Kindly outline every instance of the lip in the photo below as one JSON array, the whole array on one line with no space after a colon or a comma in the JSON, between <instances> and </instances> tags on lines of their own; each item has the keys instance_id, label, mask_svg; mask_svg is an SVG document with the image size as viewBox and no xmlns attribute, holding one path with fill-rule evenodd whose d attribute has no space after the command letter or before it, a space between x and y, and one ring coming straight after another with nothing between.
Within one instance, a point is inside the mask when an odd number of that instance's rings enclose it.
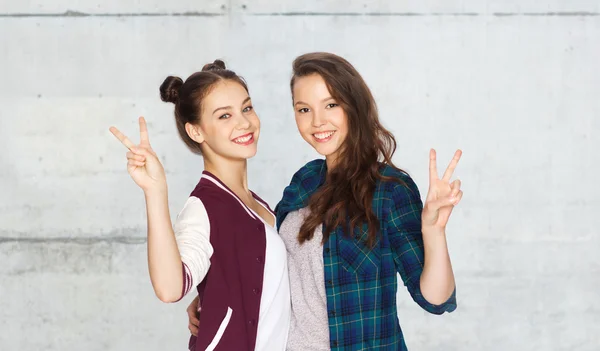
<instances>
[{"instance_id":1,"label":"lip","mask_svg":"<svg viewBox=\"0 0 600 351\"><path fill-rule=\"evenodd\" d=\"M325 143L331 140L337 131L333 130L329 130L331 131L324 131L311 134L315 141L316 141L320 143ZM326 138L322 139L317 138L315 135L316 134L321 134L324 133L332 133L331 135Z\"/></svg>"},{"instance_id":2,"label":"lip","mask_svg":"<svg viewBox=\"0 0 600 351\"><path fill-rule=\"evenodd\" d=\"M253 133L247 133L247 134L237 137L231 140L231 141L237 145L246 146L251 144L254 143L255 138L254 137ZM241 138L248 137L246 136L250 136L250 139L247 141L243 143L235 142L234 140Z\"/></svg>"}]
</instances>

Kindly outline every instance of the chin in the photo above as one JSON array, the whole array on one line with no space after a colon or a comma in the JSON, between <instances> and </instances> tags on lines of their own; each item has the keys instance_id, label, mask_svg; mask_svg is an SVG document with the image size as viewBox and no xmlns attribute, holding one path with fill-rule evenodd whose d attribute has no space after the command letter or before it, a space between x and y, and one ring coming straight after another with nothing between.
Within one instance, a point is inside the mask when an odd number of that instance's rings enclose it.
<instances>
[{"instance_id":1,"label":"chin","mask_svg":"<svg viewBox=\"0 0 600 351\"><path fill-rule=\"evenodd\" d=\"M245 150L241 152L239 150L235 150L238 152L228 152L221 155L226 158L232 160L244 160L249 159L255 156L257 152L256 148L253 150Z\"/></svg>"},{"instance_id":2,"label":"chin","mask_svg":"<svg viewBox=\"0 0 600 351\"><path fill-rule=\"evenodd\" d=\"M253 152L248 152L241 155L240 154L240 158L244 159L248 159L253 158L256 154L257 153L255 149Z\"/></svg>"},{"instance_id":3,"label":"chin","mask_svg":"<svg viewBox=\"0 0 600 351\"><path fill-rule=\"evenodd\" d=\"M334 153L337 149L338 148L326 147L318 147L321 145L317 145L317 147L314 147L315 151L321 155L325 157L326 157Z\"/></svg>"}]
</instances>

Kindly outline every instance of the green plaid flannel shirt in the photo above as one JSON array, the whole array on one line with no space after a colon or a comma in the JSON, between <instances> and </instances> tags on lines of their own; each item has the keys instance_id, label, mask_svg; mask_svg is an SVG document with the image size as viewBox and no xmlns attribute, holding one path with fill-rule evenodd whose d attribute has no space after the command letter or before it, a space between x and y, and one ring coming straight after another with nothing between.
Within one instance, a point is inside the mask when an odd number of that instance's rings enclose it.
<instances>
[{"instance_id":1,"label":"green plaid flannel shirt","mask_svg":"<svg viewBox=\"0 0 600 351\"><path fill-rule=\"evenodd\" d=\"M324 272L330 335L330 346L332 351L353 350L407 350L398 318L396 298L397 288L397 273L399 273L413 300L429 313L438 314L453 311L457 308L455 290L447 301L440 305L434 305L425 300L420 291L420 279L424 262L424 253L421 226L421 214L423 206L417 186L408 175L386 165L381 166L382 175L403 179L406 185L391 181L379 181L376 185L372 207L380 222L380 235L373 250L366 247L367 227L355 228L352 236L345 235L341 227L336 228L323 246ZM309 198L325 180L327 170L325 161L321 159L309 162L294 175L290 184L284 191L283 197L276 207L278 229L289 212L305 207Z\"/></svg>"}]
</instances>

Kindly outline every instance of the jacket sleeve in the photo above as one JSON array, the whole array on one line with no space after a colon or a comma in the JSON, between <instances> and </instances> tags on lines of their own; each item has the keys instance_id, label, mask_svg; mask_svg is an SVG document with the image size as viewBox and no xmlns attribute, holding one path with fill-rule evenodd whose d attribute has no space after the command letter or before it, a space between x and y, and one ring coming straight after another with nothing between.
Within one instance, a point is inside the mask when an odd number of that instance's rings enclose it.
<instances>
[{"instance_id":1,"label":"jacket sleeve","mask_svg":"<svg viewBox=\"0 0 600 351\"><path fill-rule=\"evenodd\" d=\"M397 184L389 195L388 209L386 218L387 228L387 235L390 241L396 268L413 300L425 310L433 314L441 314L454 311L457 306L455 289L447 301L439 305L430 304L423 296L420 287L420 279L424 264L424 250L421 226L421 215L423 207L418 188L412 179L407 176L402 178L406 185Z\"/></svg>"},{"instance_id":2,"label":"jacket sleeve","mask_svg":"<svg viewBox=\"0 0 600 351\"><path fill-rule=\"evenodd\" d=\"M210 266L210 259L213 253L213 248L210 242L210 222L205 207L200 199L192 196L187 201L184 207L176 219L174 226L174 231L183 266L183 283L181 299L194 287L195 287L203 280L207 273Z\"/></svg>"}]
</instances>

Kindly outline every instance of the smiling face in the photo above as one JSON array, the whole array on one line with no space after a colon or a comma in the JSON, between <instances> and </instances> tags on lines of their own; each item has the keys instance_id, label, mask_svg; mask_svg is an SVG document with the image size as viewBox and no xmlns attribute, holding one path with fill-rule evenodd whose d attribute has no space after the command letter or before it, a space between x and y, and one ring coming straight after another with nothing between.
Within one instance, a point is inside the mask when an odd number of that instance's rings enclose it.
<instances>
[{"instance_id":1,"label":"smiling face","mask_svg":"<svg viewBox=\"0 0 600 351\"><path fill-rule=\"evenodd\" d=\"M295 118L298 129L304 140L310 144L318 153L326 157L328 163L334 162L337 158L348 133L348 118L346 113L339 104L332 96L323 78L317 73L297 78L294 82L293 89L293 99L295 114Z\"/></svg>"},{"instance_id":2,"label":"smiling face","mask_svg":"<svg viewBox=\"0 0 600 351\"><path fill-rule=\"evenodd\" d=\"M204 156L210 158L224 158L232 160L239 160L251 158L256 154L260 128L260 121L253 108L250 97L244 87L238 83L230 80L223 80L215 84L208 95L203 98L200 121L196 128L186 128L191 138L201 143Z\"/></svg>"}]
</instances>

